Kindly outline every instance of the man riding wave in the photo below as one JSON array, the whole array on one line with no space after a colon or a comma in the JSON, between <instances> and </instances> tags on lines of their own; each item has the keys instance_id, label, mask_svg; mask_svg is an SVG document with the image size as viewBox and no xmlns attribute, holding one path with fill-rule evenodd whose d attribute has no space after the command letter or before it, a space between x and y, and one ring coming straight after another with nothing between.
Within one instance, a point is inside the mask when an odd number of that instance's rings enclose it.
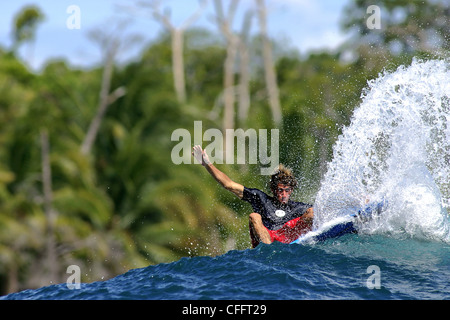
<instances>
[{"instance_id":1,"label":"man riding wave","mask_svg":"<svg viewBox=\"0 0 450 320\"><path fill-rule=\"evenodd\" d=\"M271 177L270 185L273 196L268 195L262 191L254 188L248 188L230 179L226 174L219 170L211 163L207 154L199 145L193 147L193 155L220 184L226 189L230 191L243 200L249 202L252 206L253 211L249 216L249 228L253 247L255 247L261 242L268 244L277 241L284 243L290 243L295 240L301 235L311 230L314 216L312 205L301 202L292 201L290 198L294 188L297 187L297 182L291 170L281 164Z\"/></svg>"}]
</instances>

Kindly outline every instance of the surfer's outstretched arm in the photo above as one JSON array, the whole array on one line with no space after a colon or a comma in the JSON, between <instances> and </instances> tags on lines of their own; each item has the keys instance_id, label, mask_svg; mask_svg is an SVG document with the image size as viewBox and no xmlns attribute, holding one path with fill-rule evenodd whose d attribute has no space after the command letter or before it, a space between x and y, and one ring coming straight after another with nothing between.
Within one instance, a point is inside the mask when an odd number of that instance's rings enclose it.
<instances>
[{"instance_id":1,"label":"surfer's outstretched arm","mask_svg":"<svg viewBox=\"0 0 450 320\"><path fill-rule=\"evenodd\" d=\"M231 180L226 174L222 172L213 165L210 161L208 156L204 150L202 150L201 146L197 145L193 147L192 155L198 160L215 179L217 181L226 189L233 193L241 199L243 196L244 186Z\"/></svg>"}]
</instances>

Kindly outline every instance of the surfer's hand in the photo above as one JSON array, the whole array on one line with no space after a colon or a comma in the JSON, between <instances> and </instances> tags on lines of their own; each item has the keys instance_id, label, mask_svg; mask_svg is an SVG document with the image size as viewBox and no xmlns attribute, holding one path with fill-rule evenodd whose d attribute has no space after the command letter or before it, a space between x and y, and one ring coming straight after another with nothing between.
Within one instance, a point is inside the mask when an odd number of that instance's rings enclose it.
<instances>
[{"instance_id":1,"label":"surfer's hand","mask_svg":"<svg viewBox=\"0 0 450 320\"><path fill-rule=\"evenodd\" d=\"M203 166L211 164L211 163L208 156L204 150L202 150L201 146L197 145L193 147L193 151L192 154L198 162L199 164L200 162Z\"/></svg>"}]
</instances>

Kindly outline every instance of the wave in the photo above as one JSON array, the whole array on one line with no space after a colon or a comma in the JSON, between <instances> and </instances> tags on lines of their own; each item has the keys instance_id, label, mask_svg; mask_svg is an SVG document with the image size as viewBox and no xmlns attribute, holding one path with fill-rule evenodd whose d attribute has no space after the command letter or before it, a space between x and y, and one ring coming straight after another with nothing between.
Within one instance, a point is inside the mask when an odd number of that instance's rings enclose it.
<instances>
[{"instance_id":1,"label":"wave","mask_svg":"<svg viewBox=\"0 0 450 320\"><path fill-rule=\"evenodd\" d=\"M358 235L354 234L312 245L289 245L276 243L242 251L234 250L218 257L205 257L183 258L175 262L131 270L112 279L91 283L82 283L79 289L69 289L66 283L16 293L0 298L6 300L28 299L37 300L234 300L258 300L353 299L449 299L450 295L447 286L450 275L450 246L440 243L410 239L404 240L395 240L389 237L379 236ZM378 269L380 288L371 288L368 282L373 275L369 270Z\"/></svg>"},{"instance_id":2,"label":"wave","mask_svg":"<svg viewBox=\"0 0 450 320\"><path fill-rule=\"evenodd\" d=\"M345 128L334 147L333 159L329 164L316 199L315 212L315 228L341 215L347 207L363 206L368 200L373 201L388 200L389 207L381 218L361 227L362 232L371 233L382 233L396 236L450 242L450 220L448 212L450 204L450 65L448 60L423 61L415 59L409 67L402 66L394 72L385 72L377 79L370 81L362 96L362 103L355 111L349 126Z\"/></svg>"}]
</instances>

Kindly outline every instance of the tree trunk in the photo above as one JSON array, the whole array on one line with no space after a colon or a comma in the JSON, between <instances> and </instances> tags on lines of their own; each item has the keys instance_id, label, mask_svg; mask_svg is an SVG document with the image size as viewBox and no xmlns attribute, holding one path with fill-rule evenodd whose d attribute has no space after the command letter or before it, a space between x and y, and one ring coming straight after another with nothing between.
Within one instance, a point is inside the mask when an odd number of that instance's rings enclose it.
<instances>
[{"instance_id":1,"label":"tree trunk","mask_svg":"<svg viewBox=\"0 0 450 320\"><path fill-rule=\"evenodd\" d=\"M251 23L252 14L248 11L245 16L239 43L240 65L239 101L238 117L242 125L247 119L251 101L249 89L250 77L250 62L248 46L248 37L250 29Z\"/></svg>"},{"instance_id":2,"label":"tree trunk","mask_svg":"<svg viewBox=\"0 0 450 320\"><path fill-rule=\"evenodd\" d=\"M263 43L263 54L265 75L265 79L267 91L269 98L269 103L272 111L273 119L276 125L280 125L282 120L282 116L280 103L279 98L279 91L277 83L276 74L272 56L272 51L269 39L267 33L266 19L267 19L266 9L265 5L264 0L256 0L258 5L259 20L260 28L261 35Z\"/></svg>"},{"instance_id":3,"label":"tree trunk","mask_svg":"<svg viewBox=\"0 0 450 320\"><path fill-rule=\"evenodd\" d=\"M224 156L225 158L232 155L234 150L230 149L234 144L228 140L233 138L232 135L226 135L226 129L234 129L235 122L234 120L235 112L234 108L235 102L234 68L239 44L239 36L235 35L231 29L238 2L238 0L234 0L229 3L229 8L226 15L224 12L221 0L215 0L214 5L215 3L216 16L218 25L226 40L227 52L226 58L224 64L224 89L223 87L224 112L222 125L224 133Z\"/></svg>"},{"instance_id":4,"label":"tree trunk","mask_svg":"<svg viewBox=\"0 0 450 320\"><path fill-rule=\"evenodd\" d=\"M96 114L94 118L91 122L87 133L85 138L82 144L81 149L82 154L86 155L90 153L96 138L102 121L109 105L122 96L125 95L125 88L121 87L117 88L113 93L109 94L114 65L114 59L118 44L116 41L108 50L106 57L104 69L102 77L102 81L100 94L99 99L99 105Z\"/></svg>"},{"instance_id":5,"label":"tree trunk","mask_svg":"<svg viewBox=\"0 0 450 320\"><path fill-rule=\"evenodd\" d=\"M235 97L234 78L235 76L234 69L237 53L238 44L237 39L233 36L231 36L227 44L227 54L226 59L224 65L224 108L223 129L234 129L234 118L235 112L234 108L235 102Z\"/></svg>"},{"instance_id":6,"label":"tree trunk","mask_svg":"<svg viewBox=\"0 0 450 320\"><path fill-rule=\"evenodd\" d=\"M176 92L177 98L180 103L185 103L186 99L185 77L184 70L184 66L183 47L184 43L183 34L183 30L174 28L171 30L172 40L172 59L173 67L174 87Z\"/></svg>"},{"instance_id":7,"label":"tree trunk","mask_svg":"<svg viewBox=\"0 0 450 320\"><path fill-rule=\"evenodd\" d=\"M45 262L49 280L55 283L59 282L58 279L58 272L56 250L56 246L54 234L56 215L52 205L53 198L52 191L50 156L50 150L48 134L46 130L42 129L40 134L42 153L42 178L44 198L44 209L47 223L46 228L46 258Z\"/></svg>"},{"instance_id":8,"label":"tree trunk","mask_svg":"<svg viewBox=\"0 0 450 320\"><path fill-rule=\"evenodd\" d=\"M94 142L98 133L100 125L108 106L108 98L113 69L114 54L108 51L103 73L101 88L99 100L99 105L96 114L94 118L91 122L86 136L84 140L81 148L81 152L86 155L91 151Z\"/></svg>"},{"instance_id":9,"label":"tree trunk","mask_svg":"<svg viewBox=\"0 0 450 320\"><path fill-rule=\"evenodd\" d=\"M170 31L171 36L172 58L173 79L175 92L180 103L185 103L186 99L186 87L185 82L183 49L184 38L184 31L193 23L197 20L207 4L207 0L200 0L200 8L177 28L169 19L169 14L161 14L159 6L161 1L154 1L149 4L153 13L155 19L163 24L166 29ZM141 5L145 5L142 2Z\"/></svg>"}]
</instances>

